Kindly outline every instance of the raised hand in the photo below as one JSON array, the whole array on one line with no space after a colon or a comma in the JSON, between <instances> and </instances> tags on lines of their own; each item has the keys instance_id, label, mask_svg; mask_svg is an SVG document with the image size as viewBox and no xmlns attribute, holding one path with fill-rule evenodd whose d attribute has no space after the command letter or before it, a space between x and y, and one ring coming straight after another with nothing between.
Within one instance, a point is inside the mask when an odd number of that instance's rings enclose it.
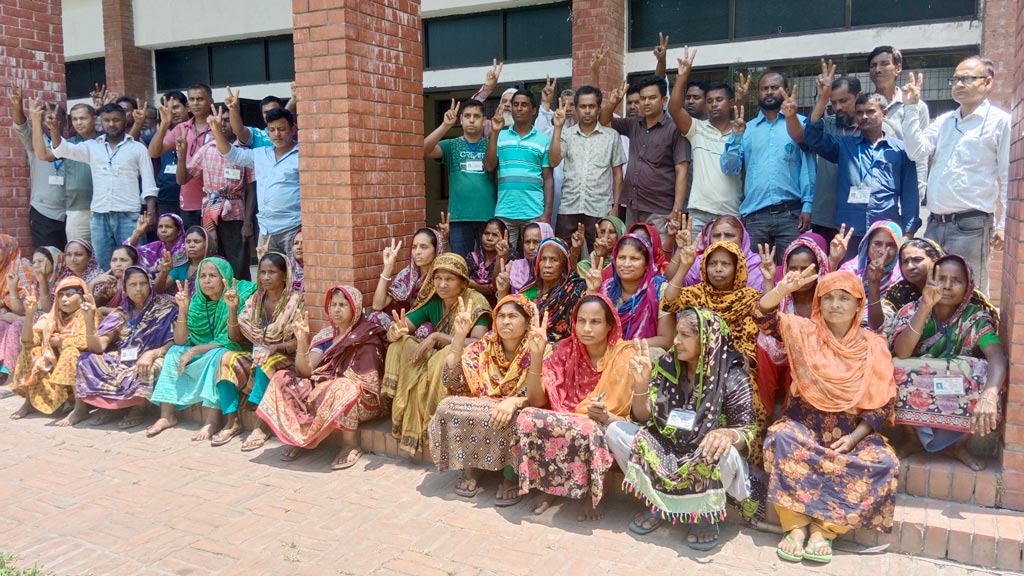
<instances>
[{"instance_id":1,"label":"raised hand","mask_svg":"<svg viewBox=\"0 0 1024 576\"><path fill-rule=\"evenodd\" d=\"M843 223L837 235L833 237L829 247L829 255L830 261L837 265L845 256L848 250L850 240L855 232L853 227L848 228Z\"/></svg>"},{"instance_id":2,"label":"raised hand","mask_svg":"<svg viewBox=\"0 0 1024 576\"><path fill-rule=\"evenodd\" d=\"M37 99L30 102L28 109L29 118L30 118L34 125L38 122L43 122L45 118L44 117L45 107L42 100ZM48 131L51 129L52 122L46 120L45 125Z\"/></svg>"},{"instance_id":3,"label":"raised hand","mask_svg":"<svg viewBox=\"0 0 1024 576\"><path fill-rule=\"evenodd\" d=\"M636 352L630 361L629 368L629 372L633 380L633 385L648 385L651 379L653 369L648 342L643 339L634 339L633 344Z\"/></svg>"},{"instance_id":4,"label":"raised hand","mask_svg":"<svg viewBox=\"0 0 1024 576\"><path fill-rule=\"evenodd\" d=\"M143 103L142 107L134 110L133 109L132 116L135 122L141 124L145 122L146 113L148 110L148 100L142 102Z\"/></svg>"},{"instance_id":5,"label":"raised hand","mask_svg":"<svg viewBox=\"0 0 1024 576\"><path fill-rule=\"evenodd\" d=\"M510 251L510 245L507 228L503 233L502 239L497 242L495 246L497 257L499 261L504 261L507 257Z\"/></svg>"},{"instance_id":6,"label":"raised hand","mask_svg":"<svg viewBox=\"0 0 1024 576\"><path fill-rule=\"evenodd\" d=\"M781 113L787 118L797 115L798 109L797 99L798 89L798 84L793 84L791 92L787 92L783 86L782 91L785 98L781 106Z\"/></svg>"},{"instance_id":7,"label":"raised hand","mask_svg":"<svg viewBox=\"0 0 1024 576\"><path fill-rule=\"evenodd\" d=\"M614 103L616 107L622 100L625 96L629 88L629 84L628 79L624 79L621 85L612 90L610 97L610 101Z\"/></svg>"},{"instance_id":8,"label":"raised hand","mask_svg":"<svg viewBox=\"0 0 1024 576\"><path fill-rule=\"evenodd\" d=\"M384 275L391 276L391 274L394 270L399 252L401 249L403 242L391 239L390 246L385 246L382 252L383 270Z\"/></svg>"},{"instance_id":9,"label":"raised hand","mask_svg":"<svg viewBox=\"0 0 1024 576\"><path fill-rule=\"evenodd\" d=\"M733 117L730 123L731 129L734 134L741 135L745 131L746 123L744 119L745 113L745 106L743 105L733 107Z\"/></svg>"},{"instance_id":10,"label":"raised hand","mask_svg":"<svg viewBox=\"0 0 1024 576\"><path fill-rule=\"evenodd\" d=\"M136 234L141 237L149 228L151 223L151 217L148 212L144 212L139 216L135 230Z\"/></svg>"},{"instance_id":11,"label":"raised hand","mask_svg":"<svg viewBox=\"0 0 1024 576\"><path fill-rule=\"evenodd\" d=\"M91 294L85 294L82 299L81 307L84 317L93 325L95 325L96 308L97 308L94 296Z\"/></svg>"},{"instance_id":12,"label":"raised hand","mask_svg":"<svg viewBox=\"0 0 1024 576\"><path fill-rule=\"evenodd\" d=\"M92 100L94 108L98 111L102 107L107 95L107 89L105 84L101 86L101 85L97 83L93 91L90 92L90 97Z\"/></svg>"},{"instance_id":13,"label":"raised hand","mask_svg":"<svg viewBox=\"0 0 1024 576\"><path fill-rule=\"evenodd\" d=\"M603 281L603 270L605 258L601 256L593 256L591 263L591 267L585 278L588 293L596 294L601 293Z\"/></svg>"},{"instance_id":14,"label":"raised hand","mask_svg":"<svg viewBox=\"0 0 1024 576\"><path fill-rule=\"evenodd\" d=\"M461 104L452 97L450 109L444 113L444 115L442 123L446 126L450 128L456 125L458 121L458 115Z\"/></svg>"},{"instance_id":15,"label":"raised hand","mask_svg":"<svg viewBox=\"0 0 1024 576\"><path fill-rule=\"evenodd\" d=\"M669 42L669 36L665 35L661 32L659 32L659 41L658 46L654 47L653 53L657 61L661 62L665 60L667 53L667 49Z\"/></svg>"},{"instance_id":16,"label":"raised hand","mask_svg":"<svg viewBox=\"0 0 1024 576\"><path fill-rule=\"evenodd\" d=\"M816 79L817 90L819 98L827 98L830 96L832 83L834 81L836 66L830 58L827 62L824 58L821 58L821 72Z\"/></svg>"},{"instance_id":17,"label":"raised hand","mask_svg":"<svg viewBox=\"0 0 1024 576\"><path fill-rule=\"evenodd\" d=\"M292 324L292 329L297 341L298 342L308 344L310 340L309 313L304 309L301 314L297 314L295 319Z\"/></svg>"},{"instance_id":18,"label":"raised hand","mask_svg":"<svg viewBox=\"0 0 1024 576\"><path fill-rule=\"evenodd\" d=\"M933 308L942 298L943 285L939 282L937 277L938 267L933 265L930 277L922 291L922 304L928 308Z\"/></svg>"},{"instance_id":19,"label":"raised hand","mask_svg":"<svg viewBox=\"0 0 1024 576\"><path fill-rule=\"evenodd\" d=\"M486 73L485 80L485 84L493 87L498 83L503 67L503 63L499 63L496 59L492 59L492 68Z\"/></svg>"},{"instance_id":20,"label":"raised hand","mask_svg":"<svg viewBox=\"0 0 1024 576\"><path fill-rule=\"evenodd\" d=\"M735 102L745 103L747 101L752 75L749 73L745 75L742 73L738 73L738 77L737 82L734 87L735 97Z\"/></svg>"},{"instance_id":21,"label":"raised hand","mask_svg":"<svg viewBox=\"0 0 1024 576\"><path fill-rule=\"evenodd\" d=\"M585 242L585 229L584 224L580 221L577 228L573 233L570 238L571 242L571 247L575 249L581 249Z\"/></svg>"},{"instance_id":22,"label":"raised hand","mask_svg":"<svg viewBox=\"0 0 1024 576\"><path fill-rule=\"evenodd\" d=\"M450 234L451 217L450 213L441 212L439 222L436 227L436 229L440 234L445 245L448 245Z\"/></svg>"},{"instance_id":23,"label":"raised hand","mask_svg":"<svg viewBox=\"0 0 1024 576\"><path fill-rule=\"evenodd\" d=\"M761 261L759 266L762 276L765 280L774 279L776 274L775 257L776 253L776 249L774 245L766 244L758 244L758 251Z\"/></svg>"},{"instance_id":24,"label":"raised hand","mask_svg":"<svg viewBox=\"0 0 1024 576\"><path fill-rule=\"evenodd\" d=\"M179 310L179 317L187 316L190 303L190 297L186 286L180 281L176 281L177 292L175 294L175 300Z\"/></svg>"},{"instance_id":25,"label":"raised hand","mask_svg":"<svg viewBox=\"0 0 1024 576\"><path fill-rule=\"evenodd\" d=\"M913 105L920 102L921 91L923 86L923 73L918 73L915 78L914 72L909 72L909 82L902 87L902 91L903 101L905 105Z\"/></svg>"},{"instance_id":26,"label":"raised hand","mask_svg":"<svg viewBox=\"0 0 1024 576\"><path fill-rule=\"evenodd\" d=\"M688 77L692 71L693 65L697 52L696 48L690 53L688 46L684 46L684 53L683 58L677 59L679 77Z\"/></svg>"},{"instance_id":27,"label":"raised hand","mask_svg":"<svg viewBox=\"0 0 1024 576\"><path fill-rule=\"evenodd\" d=\"M394 342L409 334L409 328L407 320L407 315L404 308L399 311L392 311L393 322L389 327L387 335L390 342Z\"/></svg>"},{"instance_id":28,"label":"raised hand","mask_svg":"<svg viewBox=\"0 0 1024 576\"><path fill-rule=\"evenodd\" d=\"M239 100L238 96L241 90L233 92L230 86L226 86L226 91L227 93L224 99L224 105L230 110L228 111L238 109L239 104Z\"/></svg>"},{"instance_id":29,"label":"raised hand","mask_svg":"<svg viewBox=\"0 0 1024 576\"><path fill-rule=\"evenodd\" d=\"M491 120L492 131L498 132L505 128L504 113L506 106L503 104L499 104L496 109L494 115Z\"/></svg>"},{"instance_id":30,"label":"raised hand","mask_svg":"<svg viewBox=\"0 0 1024 576\"><path fill-rule=\"evenodd\" d=\"M687 270L696 261L697 253L696 245L693 241L692 236L692 230L693 220L687 215L681 213L679 223L679 229L675 236L676 245L680 258L680 266Z\"/></svg>"},{"instance_id":31,"label":"raised hand","mask_svg":"<svg viewBox=\"0 0 1024 576\"><path fill-rule=\"evenodd\" d=\"M16 295L18 292L18 288L20 283L20 279L15 268L11 267L6 275L7 285L8 288L11 293Z\"/></svg>"},{"instance_id":32,"label":"raised hand","mask_svg":"<svg viewBox=\"0 0 1024 576\"><path fill-rule=\"evenodd\" d=\"M551 78L550 76L546 76L545 85L541 93L541 98L542 108L546 104L547 109L551 109L551 104L554 100L557 78Z\"/></svg>"},{"instance_id":33,"label":"raised hand","mask_svg":"<svg viewBox=\"0 0 1024 576\"><path fill-rule=\"evenodd\" d=\"M546 310L542 318L535 304L531 303L532 315L530 329L527 335L529 348L534 357L542 357L548 345L547 335L549 318Z\"/></svg>"},{"instance_id":34,"label":"raised hand","mask_svg":"<svg viewBox=\"0 0 1024 576\"><path fill-rule=\"evenodd\" d=\"M880 258L869 262L866 271L866 278L870 286L880 286L881 281L885 274L885 269L884 260Z\"/></svg>"},{"instance_id":35,"label":"raised hand","mask_svg":"<svg viewBox=\"0 0 1024 576\"><path fill-rule=\"evenodd\" d=\"M787 273L776 286L775 290L783 297L787 296L800 289L814 282L817 278L817 268L814 264L801 271L792 271Z\"/></svg>"},{"instance_id":36,"label":"raised hand","mask_svg":"<svg viewBox=\"0 0 1024 576\"><path fill-rule=\"evenodd\" d=\"M208 118L207 121L211 129L220 132L222 129L222 119L223 107L218 107L211 103L211 114Z\"/></svg>"},{"instance_id":37,"label":"raised hand","mask_svg":"<svg viewBox=\"0 0 1024 576\"><path fill-rule=\"evenodd\" d=\"M16 107L21 107L23 102L23 92L20 86L14 85L10 92L9 97L11 104Z\"/></svg>"},{"instance_id":38,"label":"raised hand","mask_svg":"<svg viewBox=\"0 0 1024 576\"><path fill-rule=\"evenodd\" d=\"M169 129L171 125L172 121L172 114L169 106L165 100L158 108L160 119L160 125L165 126Z\"/></svg>"},{"instance_id":39,"label":"raised hand","mask_svg":"<svg viewBox=\"0 0 1024 576\"><path fill-rule=\"evenodd\" d=\"M608 49L606 45L602 45L602 47L596 50L592 56L591 65L592 69L601 65L607 53Z\"/></svg>"},{"instance_id":40,"label":"raised hand","mask_svg":"<svg viewBox=\"0 0 1024 576\"><path fill-rule=\"evenodd\" d=\"M240 298L237 289L238 283L237 279L232 278L231 284L226 279L222 279L222 281L224 288L223 298L229 309L232 310L237 311L240 304Z\"/></svg>"},{"instance_id":41,"label":"raised hand","mask_svg":"<svg viewBox=\"0 0 1024 576\"><path fill-rule=\"evenodd\" d=\"M26 295L23 303L26 310L25 318L28 323L34 316L38 308L38 301L36 297L30 293Z\"/></svg>"},{"instance_id":42,"label":"raised hand","mask_svg":"<svg viewBox=\"0 0 1024 576\"><path fill-rule=\"evenodd\" d=\"M176 153L180 161L184 159L187 154L187 141L183 138L179 136L176 140Z\"/></svg>"},{"instance_id":43,"label":"raised hand","mask_svg":"<svg viewBox=\"0 0 1024 576\"><path fill-rule=\"evenodd\" d=\"M595 224L595 240L593 250L591 251L592 255L605 257L608 256L613 248L611 241L608 239L601 237L599 224Z\"/></svg>"},{"instance_id":44,"label":"raised hand","mask_svg":"<svg viewBox=\"0 0 1024 576\"><path fill-rule=\"evenodd\" d=\"M264 238L263 242L259 243L256 248L257 259L260 260L269 250L270 237L269 235Z\"/></svg>"},{"instance_id":45,"label":"raised hand","mask_svg":"<svg viewBox=\"0 0 1024 576\"><path fill-rule=\"evenodd\" d=\"M457 337L466 338L473 327L473 321L471 312L471 308L464 298L459 297L456 310L457 312L452 325L452 336Z\"/></svg>"},{"instance_id":46,"label":"raised hand","mask_svg":"<svg viewBox=\"0 0 1024 576\"><path fill-rule=\"evenodd\" d=\"M555 128L559 129L563 128L566 121L566 115L564 107L559 107L554 113L552 121Z\"/></svg>"}]
</instances>

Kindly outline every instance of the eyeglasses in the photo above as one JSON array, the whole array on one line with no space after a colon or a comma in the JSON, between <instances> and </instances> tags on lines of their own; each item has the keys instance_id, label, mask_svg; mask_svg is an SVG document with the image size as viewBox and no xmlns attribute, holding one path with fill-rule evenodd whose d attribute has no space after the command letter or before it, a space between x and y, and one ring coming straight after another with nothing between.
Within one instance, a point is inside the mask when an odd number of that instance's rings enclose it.
<instances>
[{"instance_id":1,"label":"eyeglasses","mask_svg":"<svg viewBox=\"0 0 1024 576\"><path fill-rule=\"evenodd\" d=\"M959 83L966 85L970 84L976 81L976 80L988 78L988 76L981 76L965 75L963 76L953 76L948 79L948 83L951 87Z\"/></svg>"}]
</instances>

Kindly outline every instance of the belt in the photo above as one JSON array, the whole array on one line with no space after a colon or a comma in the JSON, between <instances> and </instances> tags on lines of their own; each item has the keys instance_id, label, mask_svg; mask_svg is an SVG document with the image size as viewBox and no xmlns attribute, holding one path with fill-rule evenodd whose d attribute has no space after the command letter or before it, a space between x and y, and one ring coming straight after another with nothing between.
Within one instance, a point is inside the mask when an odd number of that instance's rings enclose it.
<instances>
[{"instance_id":1,"label":"belt","mask_svg":"<svg viewBox=\"0 0 1024 576\"><path fill-rule=\"evenodd\" d=\"M930 214L929 219L942 223L951 223L961 219L982 216L987 216L991 218L992 214L977 210L969 210L969 211L947 214Z\"/></svg>"},{"instance_id":2,"label":"belt","mask_svg":"<svg viewBox=\"0 0 1024 576\"><path fill-rule=\"evenodd\" d=\"M764 212L773 214L793 211L802 211L802 201L798 200L792 200L769 206L759 209L750 214L755 214Z\"/></svg>"}]
</instances>

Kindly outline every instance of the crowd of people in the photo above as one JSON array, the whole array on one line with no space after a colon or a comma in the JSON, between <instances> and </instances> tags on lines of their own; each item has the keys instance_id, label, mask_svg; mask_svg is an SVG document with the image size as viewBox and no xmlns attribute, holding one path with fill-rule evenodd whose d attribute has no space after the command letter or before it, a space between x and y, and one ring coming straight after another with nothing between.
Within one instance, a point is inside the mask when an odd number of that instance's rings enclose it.
<instances>
[{"instance_id":1,"label":"crowd of people","mask_svg":"<svg viewBox=\"0 0 1024 576\"><path fill-rule=\"evenodd\" d=\"M205 84L163 95L154 120L148 105L99 95L100 109L81 103L70 110L76 137L65 139L62 109L33 101L25 114L20 91L12 92L15 127L31 157L33 254L24 258L16 239L0 233L0 367L10 391L25 398L14 420L36 412L58 416L57 426L112 422L127 430L147 423L151 404L161 412L145 433L152 437L178 424L178 410L199 404L204 422L191 439L222 447L244 432L238 412L253 409L261 422L240 444L243 451L260 450L272 434L287 446L280 457L292 461L340 429L342 444L331 468L348 469L360 460L359 425L388 416L402 452L428 451L440 470L460 470L455 494L472 499L489 473L501 475L494 504L513 506L532 490L538 515L562 498L580 500L579 520L599 519L609 471L622 470L625 490L643 504L628 529L646 535L666 522L688 524L690 548L712 550L728 505L759 526L773 506L785 531L776 551L782 560L829 562L835 537L858 528L891 531L900 458L915 451L944 452L976 470L985 465L966 448L970 436L996 433L1008 361L986 285L989 252L1002 246L1008 169L1009 115L987 101L995 79L992 63L979 55L962 61L949 81L957 109L930 120L919 73L899 88L900 50L883 45L867 56L874 93L823 59L811 117L797 114L797 89L783 73L769 70L756 83L757 115L745 114L750 76L733 85L689 81L697 50L685 49L672 90L665 76L666 37L656 49L657 75L602 93L598 73L605 52L595 54L593 84L558 94L549 78L538 106L531 91L508 88L490 119L482 104L500 81L497 61L475 97L452 104L441 125L424 139L424 155L447 165L450 203L439 224L387 244L372 300L351 286L335 285L325 294L326 327L313 335L305 308L295 100L263 99L266 129L243 126L236 91L219 107ZM250 280L248 245L257 236L256 282ZM923 236L919 208L924 197L930 213ZM463 136L443 139L458 124Z\"/></svg>"}]
</instances>

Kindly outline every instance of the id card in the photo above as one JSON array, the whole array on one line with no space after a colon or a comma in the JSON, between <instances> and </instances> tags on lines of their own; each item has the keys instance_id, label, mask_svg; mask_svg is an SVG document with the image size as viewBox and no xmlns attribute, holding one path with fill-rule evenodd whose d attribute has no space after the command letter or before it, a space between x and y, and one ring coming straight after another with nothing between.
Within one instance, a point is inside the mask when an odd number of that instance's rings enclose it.
<instances>
[{"instance_id":1,"label":"id card","mask_svg":"<svg viewBox=\"0 0 1024 576\"><path fill-rule=\"evenodd\" d=\"M126 347L121 349L120 356L120 361L133 363L137 361L139 354L139 347L134 346L132 347Z\"/></svg>"},{"instance_id":2,"label":"id card","mask_svg":"<svg viewBox=\"0 0 1024 576\"><path fill-rule=\"evenodd\" d=\"M177 165L175 164L170 164L166 166L165 165L163 172L165 174L171 175L175 175L177 170Z\"/></svg>"},{"instance_id":3,"label":"id card","mask_svg":"<svg viewBox=\"0 0 1024 576\"><path fill-rule=\"evenodd\" d=\"M667 425L679 430L692 431L695 423L696 414L692 410L672 409L667 420Z\"/></svg>"},{"instance_id":4,"label":"id card","mask_svg":"<svg viewBox=\"0 0 1024 576\"><path fill-rule=\"evenodd\" d=\"M225 167L223 177L228 180L239 180L241 177L241 170L237 168Z\"/></svg>"},{"instance_id":5,"label":"id card","mask_svg":"<svg viewBox=\"0 0 1024 576\"><path fill-rule=\"evenodd\" d=\"M858 186L851 186L849 190L848 203L853 204L866 204L869 202L872 189L867 186L860 185Z\"/></svg>"},{"instance_id":6,"label":"id card","mask_svg":"<svg viewBox=\"0 0 1024 576\"><path fill-rule=\"evenodd\" d=\"M48 179L50 185L63 186L65 182L64 176L58 175L50 175Z\"/></svg>"},{"instance_id":7,"label":"id card","mask_svg":"<svg viewBox=\"0 0 1024 576\"><path fill-rule=\"evenodd\" d=\"M484 169L482 160L468 160L463 163L463 171L465 172L480 173L484 172Z\"/></svg>"},{"instance_id":8,"label":"id card","mask_svg":"<svg viewBox=\"0 0 1024 576\"><path fill-rule=\"evenodd\" d=\"M252 356L254 359L267 347L261 346L253 346L252 352Z\"/></svg>"},{"instance_id":9,"label":"id card","mask_svg":"<svg viewBox=\"0 0 1024 576\"><path fill-rule=\"evenodd\" d=\"M933 379L934 393L937 396L959 396L965 393L963 377L937 377Z\"/></svg>"}]
</instances>

